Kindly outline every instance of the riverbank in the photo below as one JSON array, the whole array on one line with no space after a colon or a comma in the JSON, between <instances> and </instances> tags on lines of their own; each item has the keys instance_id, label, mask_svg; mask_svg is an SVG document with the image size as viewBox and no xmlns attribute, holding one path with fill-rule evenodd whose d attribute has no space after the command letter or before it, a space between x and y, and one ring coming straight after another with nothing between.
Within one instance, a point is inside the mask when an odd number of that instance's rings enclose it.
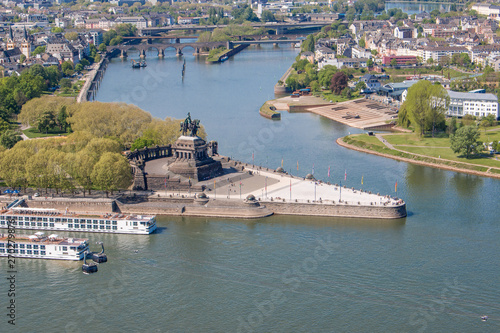
<instances>
[{"instance_id":1,"label":"riverbank","mask_svg":"<svg viewBox=\"0 0 500 333\"><path fill-rule=\"evenodd\" d=\"M77 103L85 102L93 99L101 82L109 60L105 55L98 64L94 64L92 70L87 74L85 82L77 97Z\"/></svg>"},{"instance_id":2,"label":"riverbank","mask_svg":"<svg viewBox=\"0 0 500 333\"><path fill-rule=\"evenodd\" d=\"M350 141L350 143L345 141L346 137L336 139L337 144L343 147L365 153L371 154L404 162L451 171L465 173L480 176L500 179L500 173L491 172L492 168L483 167L471 164L462 163L450 160L399 151L385 147L380 148L375 145L367 143L361 143L358 141ZM476 167L479 169L472 169Z\"/></svg>"},{"instance_id":3,"label":"riverbank","mask_svg":"<svg viewBox=\"0 0 500 333\"><path fill-rule=\"evenodd\" d=\"M129 191L107 198L96 194L92 197L76 196L69 197L23 196L28 207L56 209L98 214L115 212L131 214L153 214L170 216L213 217L245 219L263 218L273 215L285 215L389 219L405 218L407 214L406 204L403 200L361 189L322 182L309 175L304 178L290 175L280 168L274 170L231 160L224 163L224 175L209 180L198 182L194 181L188 190ZM13 197L5 196L0 199L3 207L13 201ZM205 191L194 192L189 189L199 188ZM165 159L156 159L156 164Z\"/></svg>"}]
</instances>

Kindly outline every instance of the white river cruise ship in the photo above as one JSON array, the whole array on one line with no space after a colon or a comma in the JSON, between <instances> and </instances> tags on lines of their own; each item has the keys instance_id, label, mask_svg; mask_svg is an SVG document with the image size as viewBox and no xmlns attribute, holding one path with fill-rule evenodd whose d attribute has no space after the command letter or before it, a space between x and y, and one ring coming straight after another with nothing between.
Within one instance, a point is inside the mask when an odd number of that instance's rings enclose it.
<instances>
[{"instance_id":1,"label":"white river cruise ship","mask_svg":"<svg viewBox=\"0 0 500 333\"><path fill-rule=\"evenodd\" d=\"M153 215L137 215L112 213L100 215L97 214L62 211L55 209L18 207L14 207L9 209L0 210L0 228L8 228L8 220L12 221L13 226L17 229L61 231L95 232L104 233L148 234L153 233L156 229L156 217Z\"/></svg>"},{"instance_id":2,"label":"white river cruise ship","mask_svg":"<svg viewBox=\"0 0 500 333\"><path fill-rule=\"evenodd\" d=\"M37 232L36 234L31 236L17 235L13 238L9 238L7 234L0 234L0 257L28 258L39 259L78 260L83 260L85 252L89 250L88 243L88 239L76 238L64 238L54 234L46 236L41 232Z\"/></svg>"}]
</instances>

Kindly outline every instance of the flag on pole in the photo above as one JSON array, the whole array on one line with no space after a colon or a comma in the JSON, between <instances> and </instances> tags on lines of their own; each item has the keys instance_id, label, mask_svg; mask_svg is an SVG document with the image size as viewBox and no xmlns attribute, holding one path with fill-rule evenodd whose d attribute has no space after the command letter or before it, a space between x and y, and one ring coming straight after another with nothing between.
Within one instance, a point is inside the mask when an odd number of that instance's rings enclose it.
<instances>
[{"instance_id":1,"label":"flag on pole","mask_svg":"<svg viewBox=\"0 0 500 333\"><path fill-rule=\"evenodd\" d=\"M345 169L345 175L344 180L348 179L347 178L347 174Z\"/></svg>"},{"instance_id":2,"label":"flag on pole","mask_svg":"<svg viewBox=\"0 0 500 333\"><path fill-rule=\"evenodd\" d=\"M299 163L297 159L297 171L299 171Z\"/></svg>"},{"instance_id":3,"label":"flag on pole","mask_svg":"<svg viewBox=\"0 0 500 333\"><path fill-rule=\"evenodd\" d=\"M395 192L397 192L397 182L396 180L395 187Z\"/></svg>"},{"instance_id":4,"label":"flag on pole","mask_svg":"<svg viewBox=\"0 0 500 333\"><path fill-rule=\"evenodd\" d=\"M252 152L252 163L254 160L254 152Z\"/></svg>"},{"instance_id":5,"label":"flag on pole","mask_svg":"<svg viewBox=\"0 0 500 333\"><path fill-rule=\"evenodd\" d=\"M312 170L312 175L314 175L314 165L313 163Z\"/></svg>"},{"instance_id":6,"label":"flag on pole","mask_svg":"<svg viewBox=\"0 0 500 333\"><path fill-rule=\"evenodd\" d=\"M361 180L361 185L363 185L363 174Z\"/></svg>"},{"instance_id":7,"label":"flag on pole","mask_svg":"<svg viewBox=\"0 0 500 333\"><path fill-rule=\"evenodd\" d=\"M328 168L328 177L330 177L330 165Z\"/></svg>"},{"instance_id":8,"label":"flag on pole","mask_svg":"<svg viewBox=\"0 0 500 333\"><path fill-rule=\"evenodd\" d=\"M282 157L281 166L282 168L283 166L283 159Z\"/></svg>"},{"instance_id":9,"label":"flag on pole","mask_svg":"<svg viewBox=\"0 0 500 333\"><path fill-rule=\"evenodd\" d=\"M166 176L164 181L165 189L167 186L167 180Z\"/></svg>"}]
</instances>

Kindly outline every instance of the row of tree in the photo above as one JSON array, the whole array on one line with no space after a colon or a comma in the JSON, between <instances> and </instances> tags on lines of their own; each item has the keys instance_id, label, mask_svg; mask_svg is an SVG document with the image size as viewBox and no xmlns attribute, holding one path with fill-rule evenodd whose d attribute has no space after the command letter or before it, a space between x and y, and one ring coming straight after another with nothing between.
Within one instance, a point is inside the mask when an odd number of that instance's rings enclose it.
<instances>
[{"instance_id":1,"label":"row of tree","mask_svg":"<svg viewBox=\"0 0 500 333\"><path fill-rule=\"evenodd\" d=\"M58 138L43 140L31 140L19 142L13 148L0 153L0 175L8 186L25 188L31 186L41 189L53 188L58 192L62 190L72 191L79 187L90 192L93 187L107 192L129 187L131 180L131 175L129 163L121 153L121 145L113 139L96 138L87 133L76 133L66 138Z\"/></svg>"},{"instance_id":2,"label":"row of tree","mask_svg":"<svg viewBox=\"0 0 500 333\"><path fill-rule=\"evenodd\" d=\"M31 140L19 142L10 149L0 149L0 177L11 187L24 187L50 188L69 191L79 188L86 190L99 189L107 192L127 188L131 181L131 171L128 161L122 154L123 149L132 145L135 150L145 146L171 144L179 137L179 120L168 118L164 120L152 118L150 114L134 106L121 103L107 103L91 102L76 104L73 99L45 96L28 101L23 107L18 119L25 124L37 124L41 132L52 126L62 130L72 128L75 132L65 137L60 137L43 140ZM198 133L202 137L206 136L203 126Z\"/></svg>"}]
</instances>

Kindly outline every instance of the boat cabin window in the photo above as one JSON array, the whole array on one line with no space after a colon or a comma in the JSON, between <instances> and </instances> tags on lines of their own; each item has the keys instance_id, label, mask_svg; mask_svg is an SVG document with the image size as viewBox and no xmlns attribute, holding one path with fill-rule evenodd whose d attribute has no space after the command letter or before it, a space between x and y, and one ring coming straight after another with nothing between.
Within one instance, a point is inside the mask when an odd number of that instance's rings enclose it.
<instances>
[{"instance_id":1,"label":"boat cabin window","mask_svg":"<svg viewBox=\"0 0 500 333\"><path fill-rule=\"evenodd\" d=\"M27 250L27 254L32 254L32 250Z\"/></svg>"},{"instance_id":2,"label":"boat cabin window","mask_svg":"<svg viewBox=\"0 0 500 333\"><path fill-rule=\"evenodd\" d=\"M31 244L27 244L26 247L27 249L31 249L32 247L32 245Z\"/></svg>"},{"instance_id":3,"label":"boat cabin window","mask_svg":"<svg viewBox=\"0 0 500 333\"><path fill-rule=\"evenodd\" d=\"M117 225L117 221L112 221L113 226L114 225Z\"/></svg>"},{"instance_id":4,"label":"boat cabin window","mask_svg":"<svg viewBox=\"0 0 500 333\"><path fill-rule=\"evenodd\" d=\"M4 243L0 243L0 247L5 247L5 244Z\"/></svg>"},{"instance_id":5,"label":"boat cabin window","mask_svg":"<svg viewBox=\"0 0 500 333\"><path fill-rule=\"evenodd\" d=\"M61 221L62 222L67 222L67 219L66 218L62 218Z\"/></svg>"},{"instance_id":6,"label":"boat cabin window","mask_svg":"<svg viewBox=\"0 0 500 333\"><path fill-rule=\"evenodd\" d=\"M67 246L63 246L62 249L63 251L67 251Z\"/></svg>"},{"instance_id":7,"label":"boat cabin window","mask_svg":"<svg viewBox=\"0 0 500 333\"><path fill-rule=\"evenodd\" d=\"M46 252L45 251L41 251L41 255L46 255Z\"/></svg>"},{"instance_id":8,"label":"boat cabin window","mask_svg":"<svg viewBox=\"0 0 500 333\"><path fill-rule=\"evenodd\" d=\"M5 253L5 249L1 248L0 251L0 253Z\"/></svg>"},{"instance_id":9,"label":"boat cabin window","mask_svg":"<svg viewBox=\"0 0 500 333\"><path fill-rule=\"evenodd\" d=\"M49 222L54 222L54 218L49 218Z\"/></svg>"},{"instance_id":10,"label":"boat cabin window","mask_svg":"<svg viewBox=\"0 0 500 333\"><path fill-rule=\"evenodd\" d=\"M133 226L137 226L139 224L137 222L133 222Z\"/></svg>"},{"instance_id":11,"label":"boat cabin window","mask_svg":"<svg viewBox=\"0 0 500 333\"><path fill-rule=\"evenodd\" d=\"M76 247L70 247L70 250L75 251L76 251Z\"/></svg>"},{"instance_id":12,"label":"boat cabin window","mask_svg":"<svg viewBox=\"0 0 500 333\"><path fill-rule=\"evenodd\" d=\"M51 227L54 227L54 223L49 223L50 228Z\"/></svg>"},{"instance_id":13,"label":"boat cabin window","mask_svg":"<svg viewBox=\"0 0 500 333\"><path fill-rule=\"evenodd\" d=\"M45 250L45 245L41 245L40 248L40 249Z\"/></svg>"},{"instance_id":14,"label":"boat cabin window","mask_svg":"<svg viewBox=\"0 0 500 333\"><path fill-rule=\"evenodd\" d=\"M56 222L61 222L61 219L60 218L56 218L55 221Z\"/></svg>"},{"instance_id":15,"label":"boat cabin window","mask_svg":"<svg viewBox=\"0 0 500 333\"><path fill-rule=\"evenodd\" d=\"M38 245L33 245L33 249L38 249Z\"/></svg>"},{"instance_id":16,"label":"boat cabin window","mask_svg":"<svg viewBox=\"0 0 500 333\"><path fill-rule=\"evenodd\" d=\"M25 245L23 244L21 244L19 245L21 249L25 248Z\"/></svg>"},{"instance_id":17,"label":"boat cabin window","mask_svg":"<svg viewBox=\"0 0 500 333\"><path fill-rule=\"evenodd\" d=\"M39 251L33 251L34 253L34 255L38 255L39 253Z\"/></svg>"}]
</instances>

